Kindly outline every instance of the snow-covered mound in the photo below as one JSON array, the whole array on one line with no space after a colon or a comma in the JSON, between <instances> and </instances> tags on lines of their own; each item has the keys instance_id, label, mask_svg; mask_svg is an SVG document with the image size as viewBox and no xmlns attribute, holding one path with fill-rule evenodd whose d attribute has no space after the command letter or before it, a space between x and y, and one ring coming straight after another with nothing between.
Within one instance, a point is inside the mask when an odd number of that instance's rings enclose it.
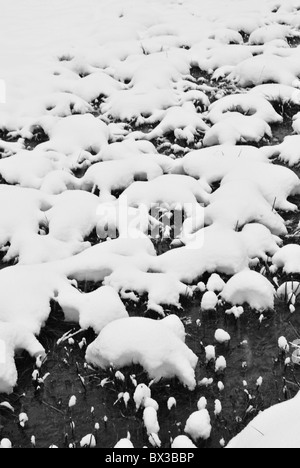
<instances>
[{"instance_id":1,"label":"snow-covered mound","mask_svg":"<svg viewBox=\"0 0 300 468\"><path fill-rule=\"evenodd\" d=\"M124 305L116 291L108 286L104 286L93 292L86 294L81 293L76 289L71 286L60 291L56 300L61 306L67 320L74 322L78 322L83 329L93 328L96 333L100 333L105 326L112 321L128 317L128 314Z\"/></svg>"},{"instance_id":2,"label":"snow-covered mound","mask_svg":"<svg viewBox=\"0 0 300 468\"><path fill-rule=\"evenodd\" d=\"M283 268L284 271L289 274L292 273L300 273L300 246L297 244L288 244L280 249L277 253L273 256L272 261L275 266L279 268Z\"/></svg>"},{"instance_id":3,"label":"snow-covered mound","mask_svg":"<svg viewBox=\"0 0 300 468\"><path fill-rule=\"evenodd\" d=\"M299 420L298 416L300 404L300 395L298 394L294 399L277 405L270 408L260 414L237 436L228 444L227 449L256 448L299 448L300 445L298 436L299 430Z\"/></svg>"},{"instance_id":4,"label":"snow-covered mound","mask_svg":"<svg viewBox=\"0 0 300 468\"><path fill-rule=\"evenodd\" d=\"M0 393L11 393L16 385L18 376L14 360L15 352L26 350L32 357L39 358L37 357L43 358L46 354L44 349L42 346L30 331L25 328L11 324L6 324L1 322L0 325Z\"/></svg>"},{"instance_id":5,"label":"snow-covered mound","mask_svg":"<svg viewBox=\"0 0 300 468\"><path fill-rule=\"evenodd\" d=\"M222 298L233 305L242 305L246 303L249 304L252 309L260 311L274 308L274 304L275 290L272 284L263 276L255 271L246 270L238 274L237 274L230 279L222 291Z\"/></svg>"},{"instance_id":6,"label":"snow-covered mound","mask_svg":"<svg viewBox=\"0 0 300 468\"><path fill-rule=\"evenodd\" d=\"M140 364L148 373L150 377L158 381L164 378L170 379L176 377L191 390L195 389L196 383L194 370L197 364L198 358L184 343L183 326L179 318L172 316L160 321L143 318L131 318L114 321L103 329L99 336L88 348L86 354L87 362L104 369L112 366L119 369L134 364Z\"/></svg>"}]
</instances>

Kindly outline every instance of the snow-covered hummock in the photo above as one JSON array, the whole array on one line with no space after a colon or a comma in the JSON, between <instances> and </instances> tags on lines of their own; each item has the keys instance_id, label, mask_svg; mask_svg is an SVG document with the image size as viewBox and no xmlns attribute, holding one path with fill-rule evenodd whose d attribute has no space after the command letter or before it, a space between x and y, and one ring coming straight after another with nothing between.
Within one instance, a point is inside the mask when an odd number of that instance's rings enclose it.
<instances>
[{"instance_id":1,"label":"snow-covered hummock","mask_svg":"<svg viewBox=\"0 0 300 468\"><path fill-rule=\"evenodd\" d=\"M12 393L13 389L16 385L18 376L14 359L16 351L26 350L33 358L44 357L46 353L43 347L31 332L23 327L17 325L0 322L0 393Z\"/></svg>"},{"instance_id":2,"label":"snow-covered hummock","mask_svg":"<svg viewBox=\"0 0 300 468\"><path fill-rule=\"evenodd\" d=\"M228 333L221 329L218 329L215 333L215 339L218 343L223 344L229 342L231 340L231 336Z\"/></svg>"},{"instance_id":3,"label":"snow-covered hummock","mask_svg":"<svg viewBox=\"0 0 300 468\"><path fill-rule=\"evenodd\" d=\"M80 443L80 447L83 448L95 448L97 444L96 441L95 437L93 434L89 434L87 435L81 439Z\"/></svg>"},{"instance_id":4,"label":"snow-covered hummock","mask_svg":"<svg viewBox=\"0 0 300 468\"><path fill-rule=\"evenodd\" d=\"M238 306L234 306L231 308L226 310L225 313L228 315L234 315L235 318L238 319L244 314L244 308L242 306L236 307Z\"/></svg>"},{"instance_id":5,"label":"snow-covered hummock","mask_svg":"<svg viewBox=\"0 0 300 468\"><path fill-rule=\"evenodd\" d=\"M198 448L196 446L187 436L182 435L177 437L176 437L173 442L171 448L175 450L176 449L194 449Z\"/></svg>"},{"instance_id":6,"label":"snow-covered hummock","mask_svg":"<svg viewBox=\"0 0 300 468\"><path fill-rule=\"evenodd\" d=\"M222 297L225 301L234 305L242 305L247 303L252 309L260 311L274 308L275 289L271 283L263 276L255 271L246 270L240 273L239 273L231 278L226 285L222 293Z\"/></svg>"},{"instance_id":7,"label":"snow-covered hummock","mask_svg":"<svg viewBox=\"0 0 300 468\"><path fill-rule=\"evenodd\" d=\"M151 378L157 381L163 378L171 378L176 377L191 390L196 388L195 369L198 359L190 349L184 343L182 323L177 316L172 316L159 321L143 318L129 318L115 321L106 326L95 341L88 348L86 354L87 362L101 368L107 368L112 365L118 369L134 364L140 364L148 373Z\"/></svg>"},{"instance_id":8,"label":"snow-covered hummock","mask_svg":"<svg viewBox=\"0 0 300 468\"><path fill-rule=\"evenodd\" d=\"M145 409L146 408L153 408L157 413L159 410L159 405L156 400L155 400L152 398L146 398L144 402Z\"/></svg>"},{"instance_id":9,"label":"snow-covered hummock","mask_svg":"<svg viewBox=\"0 0 300 468\"><path fill-rule=\"evenodd\" d=\"M176 408L177 404L177 402L175 398L174 397L170 397L168 400L167 405L169 411L170 411L174 408Z\"/></svg>"},{"instance_id":10,"label":"snow-covered hummock","mask_svg":"<svg viewBox=\"0 0 300 468\"><path fill-rule=\"evenodd\" d=\"M216 145L222 145L229 144L234 145L238 143L253 142L259 143L264 137L272 137L271 127L261 118L254 116L247 116L234 112L226 113L224 118L215 124L206 132L203 144L208 147Z\"/></svg>"},{"instance_id":11,"label":"snow-covered hummock","mask_svg":"<svg viewBox=\"0 0 300 468\"><path fill-rule=\"evenodd\" d=\"M144 409L143 415L143 419L144 423L148 436L152 434L158 434L160 430L160 426L159 425L157 411L152 407L148 407Z\"/></svg>"},{"instance_id":12,"label":"snow-covered hummock","mask_svg":"<svg viewBox=\"0 0 300 468\"><path fill-rule=\"evenodd\" d=\"M270 230L274 235L284 235L286 232L284 221L274 210L262 194L257 188L255 182L244 180L230 179L230 174L225 178L220 188L213 193L210 204L205 210L205 220L207 224L222 224L233 229L237 226L243 227L245 225L253 222L262 224Z\"/></svg>"},{"instance_id":13,"label":"snow-covered hummock","mask_svg":"<svg viewBox=\"0 0 300 468\"><path fill-rule=\"evenodd\" d=\"M290 348L288 342L286 338L282 336L278 340L278 345L279 349L286 353L288 353Z\"/></svg>"},{"instance_id":14,"label":"snow-covered hummock","mask_svg":"<svg viewBox=\"0 0 300 468\"><path fill-rule=\"evenodd\" d=\"M300 446L298 434L300 429L299 425L300 393L293 399L272 407L261 413L237 436L226 447L230 449L239 448L299 448Z\"/></svg>"},{"instance_id":15,"label":"snow-covered hummock","mask_svg":"<svg viewBox=\"0 0 300 468\"><path fill-rule=\"evenodd\" d=\"M19 421L20 427L25 428L25 427L29 420L28 415L24 412L23 412L19 414Z\"/></svg>"},{"instance_id":16,"label":"snow-covered hummock","mask_svg":"<svg viewBox=\"0 0 300 468\"><path fill-rule=\"evenodd\" d=\"M208 410L204 409L193 413L188 419L185 428L185 433L189 435L195 442L199 441L200 439L207 440L209 439L212 431L211 420Z\"/></svg>"},{"instance_id":17,"label":"snow-covered hummock","mask_svg":"<svg viewBox=\"0 0 300 468\"><path fill-rule=\"evenodd\" d=\"M104 122L88 113L84 115L74 115L58 120L54 119L51 121L47 120L47 124L44 129L49 136L50 140L39 145L38 149L54 151L65 154L77 162L87 161L92 159L91 152L99 153L103 147L107 146L110 135L109 129Z\"/></svg>"},{"instance_id":18,"label":"snow-covered hummock","mask_svg":"<svg viewBox=\"0 0 300 468\"><path fill-rule=\"evenodd\" d=\"M134 446L131 441L127 438L126 439L122 439L116 444L114 448L117 449L134 449Z\"/></svg>"},{"instance_id":19,"label":"snow-covered hummock","mask_svg":"<svg viewBox=\"0 0 300 468\"><path fill-rule=\"evenodd\" d=\"M275 266L279 268L283 268L283 271L288 274L295 273L300 273L300 246L297 244L288 244L280 249L277 253L273 256L272 261Z\"/></svg>"},{"instance_id":20,"label":"snow-covered hummock","mask_svg":"<svg viewBox=\"0 0 300 468\"><path fill-rule=\"evenodd\" d=\"M217 418L222 412L222 405L220 401L221 400L215 400L215 405L214 414Z\"/></svg>"},{"instance_id":21,"label":"snow-covered hummock","mask_svg":"<svg viewBox=\"0 0 300 468\"><path fill-rule=\"evenodd\" d=\"M68 407L69 405L69 408L75 407L77 403L77 399L76 396L73 395L70 399L69 402Z\"/></svg>"},{"instance_id":22,"label":"snow-covered hummock","mask_svg":"<svg viewBox=\"0 0 300 468\"><path fill-rule=\"evenodd\" d=\"M203 296L201 303L201 309L207 311L215 309L218 303L218 298L216 294L212 291L207 291Z\"/></svg>"},{"instance_id":23,"label":"snow-covered hummock","mask_svg":"<svg viewBox=\"0 0 300 468\"><path fill-rule=\"evenodd\" d=\"M79 291L71 286L61 289L56 299L65 314L65 320L73 322L78 322L83 329L93 328L96 333L100 333L103 328L109 323L115 320L128 317L128 314L124 305L116 291L112 288L108 286L103 286L92 292L87 294L80 293Z\"/></svg>"},{"instance_id":24,"label":"snow-covered hummock","mask_svg":"<svg viewBox=\"0 0 300 468\"><path fill-rule=\"evenodd\" d=\"M144 139L151 140L164 136L166 134L173 133L178 140L186 140L188 144L193 143L198 132L203 133L209 129L209 127L197 113L194 104L190 102L186 102L181 107L177 106L171 107L167 110L160 124L153 130L147 134L141 132L134 136ZM205 95L201 92L197 92L192 94L195 99L199 98L203 100L203 95L205 104L209 104L209 102Z\"/></svg>"},{"instance_id":25,"label":"snow-covered hummock","mask_svg":"<svg viewBox=\"0 0 300 468\"><path fill-rule=\"evenodd\" d=\"M0 448L3 449L10 449L12 448L12 444L10 440L6 438L5 438L0 441Z\"/></svg>"},{"instance_id":26,"label":"snow-covered hummock","mask_svg":"<svg viewBox=\"0 0 300 468\"><path fill-rule=\"evenodd\" d=\"M298 76L300 69L299 65L294 63L295 58L291 55L290 57L281 57L270 53L266 53L251 58L239 63L229 75L228 79L233 81L237 86L245 87L267 83L278 83L284 85L292 86L298 88L300 87Z\"/></svg>"},{"instance_id":27,"label":"snow-covered hummock","mask_svg":"<svg viewBox=\"0 0 300 468\"><path fill-rule=\"evenodd\" d=\"M223 357L225 356L221 356L217 358L215 365L215 371L221 373L225 371L227 367L227 363L225 358Z\"/></svg>"},{"instance_id":28,"label":"snow-covered hummock","mask_svg":"<svg viewBox=\"0 0 300 468\"><path fill-rule=\"evenodd\" d=\"M187 246L175 249L157 257L153 262L152 270L162 272L170 272L181 281L191 283L201 276L206 272L215 272L233 275L245 269L248 265L249 261L247 249L240 233L226 227L220 229L220 226L216 224L196 232L191 238L187 239Z\"/></svg>"},{"instance_id":29,"label":"snow-covered hummock","mask_svg":"<svg viewBox=\"0 0 300 468\"><path fill-rule=\"evenodd\" d=\"M256 185L260 192L269 203L271 207L281 209L287 211L292 211L296 209L296 205L294 205L287 200L289 196L299 194L299 179L295 173L289 169L279 165L260 163L253 163L251 164L237 164L235 168L228 172L222 180L222 185L230 183L234 181L237 183L243 181L247 181L248 184L253 183Z\"/></svg>"},{"instance_id":30,"label":"snow-covered hummock","mask_svg":"<svg viewBox=\"0 0 300 468\"><path fill-rule=\"evenodd\" d=\"M278 157L280 161L284 162L290 166L294 166L298 164L300 160L300 151L299 149L300 135L290 135L285 137L283 143L276 146L271 147L267 147L263 149L264 153L269 157ZM299 118L300 114L297 114L294 119L294 123L293 126L296 133L300 133Z\"/></svg>"},{"instance_id":31,"label":"snow-covered hummock","mask_svg":"<svg viewBox=\"0 0 300 468\"><path fill-rule=\"evenodd\" d=\"M83 190L91 191L98 187L100 194L100 201L103 202L113 200L112 191L120 190L124 190L130 186L135 180L152 180L162 175L163 175L163 170L156 160L149 157L150 158L132 158L124 160L100 162L93 165L88 169L81 182L81 186Z\"/></svg>"},{"instance_id":32,"label":"snow-covered hummock","mask_svg":"<svg viewBox=\"0 0 300 468\"><path fill-rule=\"evenodd\" d=\"M279 123L283 121L283 119L274 109L267 99L258 95L238 94L232 94L221 99L212 104L209 109L208 118L213 124L215 124L221 121L230 113L238 111L246 114L251 111L251 115L258 117L268 123Z\"/></svg>"},{"instance_id":33,"label":"snow-covered hummock","mask_svg":"<svg viewBox=\"0 0 300 468\"><path fill-rule=\"evenodd\" d=\"M204 179L209 184L221 181L225 176L239 164L247 164L257 162L267 162L267 158L261 151L254 147L245 145L237 146L228 144L226 145L219 145L190 152L182 159L177 162L178 168L177 170L182 170L187 174L198 179Z\"/></svg>"},{"instance_id":34,"label":"snow-covered hummock","mask_svg":"<svg viewBox=\"0 0 300 468\"><path fill-rule=\"evenodd\" d=\"M205 397L201 397L198 402L197 405L198 410L200 411L206 409L208 404L207 399Z\"/></svg>"},{"instance_id":35,"label":"snow-covered hummock","mask_svg":"<svg viewBox=\"0 0 300 468\"><path fill-rule=\"evenodd\" d=\"M224 289L225 283L222 279L218 274L213 274L209 279L207 284L206 287L208 291L211 291L219 293Z\"/></svg>"},{"instance_id":36,"label":"snow-covered hummock","mask_svg":"<svg viewBox=\"0 0 300 468\"><path fill-rule=\"evenodd\" d=\"M210 345L209 344L206 348L205 346L206 362L208 363L212 361L215 361L216 357L216 351L214 346Z\"/></svg>"},{"instance_id":37,"label":"snow-covered hummock","mask_svg":"<svg viewBox=\"0 0 300 468\"><path fill-rule=\"evenodd\" d=\"M147 386L144 384L139 384L136 388L133 398L136 405L136 409L139 410L141 406L143 407L145 406L145 402L146 400L151 398L151 389Z\"/></svg>"}]
</instances>

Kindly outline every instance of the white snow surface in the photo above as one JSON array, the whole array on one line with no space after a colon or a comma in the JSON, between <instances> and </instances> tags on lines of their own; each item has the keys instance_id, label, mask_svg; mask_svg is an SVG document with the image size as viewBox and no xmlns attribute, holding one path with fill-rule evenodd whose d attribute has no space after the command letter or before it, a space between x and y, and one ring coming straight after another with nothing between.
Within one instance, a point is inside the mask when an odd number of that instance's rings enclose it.
<instances>
[{"instance_id":1,"label":"white snow surface","mask_svg":"<svg viewBox=\"0 0 300 468\"><path fill-rule=\"evenodd\" d=\"M294 399L279 404L268 409L261 413L237 436L227 445L227 449L254 448L299 448L299 440L297 435L299 431L299 419L298 417L300 401L299 392Z\"/></svg>"},{"instance_id":2,"label":"white snow surface","mask_svg":"<svg viewBox=\"0 0 300 468\"><path fill-rule=\"evenodd\" d=\"M266 139L272 139L272 126L282 124L282 117L276 104L300 106L300 47L289 47L288 39L299 39L299 0L276 1L276 12L273 0L163 0L41 0L2 0L1 18L0 85L0 246L4 268L0 272L0 393L11 393L17 382L14 353L23 349L39 361L46 355L37 338L51 311L50 301L56 301L61 307L67 321L76 321L84 329L92 328L100 336L87 348L87 361L103 368L113 365L118 369L133 363L141 364L154 380L177 377L190 391L196 388L195 371L198 359L185 343L185 331L182 321L176 316L165 317L169 306L181 307L181 298L193 296L193 289L206 273L210 276L200 304L203 310L212 310L223 301L233 306L226 313L240 317L245 303L258 312L274 308L275 289L264 275L251 270L253 265L272 260L274 270L281 269L288 274L299 274L300 254L298 244L289 244L281 248L281 239L289 230L278 210L296 212L297 207L289 198L300 194L300 181L292 167L299 164L300 113L293 115L293 135L287 136L282 143L268 145ZM153 216L153 207L170 219L173 210L183 211L184 219L171 250L157 254L148 229L162 230L162 223ZM210 418L204 409L188 420L187 433L196 441L210 436ZM123 301L130 299L136 302L146 293L148 310L158 313L160 320L129 316ZM158 433L153 416L153 401L147 401L146 412L150 437ZM191 76L191 67L200 67L211 79L207 85ZM85 293L79 289L79 282L101 283L93 292ZM232 91L231 95L216 89L213 80L223 80ZM215 370L225 371L226 361L220 356ZM228 341L228 336L220 329L216 337L218 342ZM193 444L188 439L178 438L174 446ZM164 152L166 136L175 140ZM291 169L278 165L274 157L287 164ZM249 42L245 45L242 33L249 35ZM165 236L172 231L168 225L163 231ZM145 396L136 405L145 407Z\"/></svg>"},{"instance_id":3,"label":"white snow surface","mask_svg":"<svg viewBox=\"0 0 300 468\"><path fill-rule=\"evenodd\" d=\"M112 365L117 368L121 368L133 364L140 364L148 373L150 377L156 381L160 381L163 378L171 378L176 377L186 386L191 390L195 389L196 383L194 370L197 364L198 359L195 355L184 343L182 333L180 319L176 316L171 316L159 321L143 318L130 318L114 321L102 330L97 339L87 348L86 358L89 363L104 369ZM174 329L173 318L180 326L180 330Z\"/></svg>"}]
</instances>

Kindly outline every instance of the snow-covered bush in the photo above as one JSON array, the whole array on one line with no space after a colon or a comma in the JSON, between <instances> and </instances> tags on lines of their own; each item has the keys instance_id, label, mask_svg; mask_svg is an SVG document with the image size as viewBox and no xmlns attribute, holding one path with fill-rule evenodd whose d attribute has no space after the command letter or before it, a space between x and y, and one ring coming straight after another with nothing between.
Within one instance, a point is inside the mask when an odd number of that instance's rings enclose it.
<instances>
[{"instance_id":1,"label":"snow-covered bush","mask_svg":"<svg viewBox=\"0 0 300 468\"><path fill-rule=\"evenodd\" d=\"M196 384L194 370L197 364L198 359L190 349L186 346L182 340L182 335L175 331L173 326L170 327L168 319L159 321L143 318L128 318L113 322L103 329L99 336L87 349L86 358L88 362L98 367L105 368L112 366L116 368L120 368L134 364L140 364L148 372L149 376L157 381L163 378L171 378L176 377L186 386L191 390L195 390Z\"/></svg>"}]
</instances>

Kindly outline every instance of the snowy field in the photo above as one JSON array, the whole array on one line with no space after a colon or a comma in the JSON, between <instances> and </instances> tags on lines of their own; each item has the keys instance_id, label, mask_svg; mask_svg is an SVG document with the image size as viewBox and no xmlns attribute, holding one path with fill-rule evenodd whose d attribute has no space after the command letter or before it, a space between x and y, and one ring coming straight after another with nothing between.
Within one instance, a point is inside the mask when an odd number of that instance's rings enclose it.
<instances>
[{"instance_id":1,"label":"snowy field","mask_svg":"<svg viewBox=\"0 0 300 468\"><path fill-rule=\"evenodd\" d=\"M300 0L1 0L0 51L0 448L22 447L229 448L299 447L300 331L300 217Z\"/></svg>"}]
</instances>

